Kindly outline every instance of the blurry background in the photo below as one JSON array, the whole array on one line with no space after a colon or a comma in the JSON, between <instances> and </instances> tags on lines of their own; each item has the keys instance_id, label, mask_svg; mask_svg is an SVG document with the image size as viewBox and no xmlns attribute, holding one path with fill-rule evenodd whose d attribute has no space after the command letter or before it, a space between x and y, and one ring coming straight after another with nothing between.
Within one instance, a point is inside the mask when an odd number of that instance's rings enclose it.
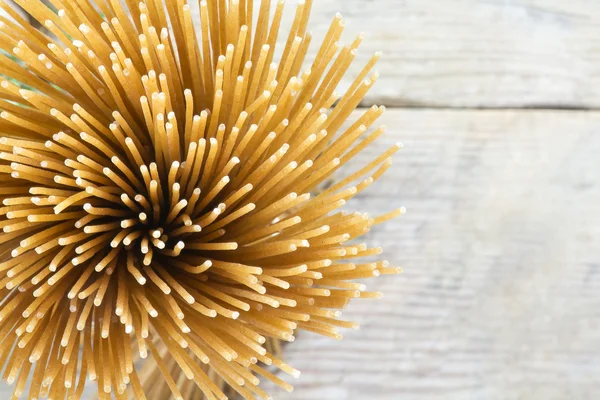
<instances>
[{"instance_id":1,"label":"blurry background","mask_svg":"<svg viewBox=\"0 0 600 400\"><path fill-rule=\"evenodd\" d=\"M304 332L286 351L286 360L304 372L291 394L269 387L277 400L399 400L600 399L600 112L595 111L600 105L600 2L593 0L314 0L311 26L317 44L337 11L346 19L346 43L363 31L365 38L351 72L357 73L375 50L384 52L378 67L380 78L363 105L382 104L389 108L380 121L388 126L388 133L344 172L352 171L399 140L405 144L386 176L348 207L376 214L404 205L409 213L394 221L376 227L366 240L384 247L384 256L393 264L403 267L404 274L366 282L369 288L386 293L382 301L355 301L342 317L361 323L361 330L345 332L341 343Z\"/></svg>"},{"instance_id":2,"label":"blurry background","mask_svg":"<svg viewBox=\"0 0 600 400\"><path fill-rule=\"evenodd\" d=\"M346 42L363 31L366 36L346 85L376 50L385 52L378 69L382 76L363 104L389 106L381 121L389 132L341 173L349 173L399 140L405 145L386 176L348 205L348 210L362 210L376 214L406 205L408 213L397 220L377 227L367 237L369 243L383 246L390 263L404 268L404 274L366 282L370 290L384 291L383 300L354 302L343 317L361 323L361 330L346 331L341 343L304 332L285 351L285 360L303 372L290 395L273 386L267 387L277 400L288 400L571 399L600 399L600 112L595 111L600 105L600 2L589 0L314 0L311 26L314 51L337 11L346 18ZM286 17L289 25L296 1L290 0ZM0 391L0 399L9 398L9 392Z\"/></svg>"}]
</instances>

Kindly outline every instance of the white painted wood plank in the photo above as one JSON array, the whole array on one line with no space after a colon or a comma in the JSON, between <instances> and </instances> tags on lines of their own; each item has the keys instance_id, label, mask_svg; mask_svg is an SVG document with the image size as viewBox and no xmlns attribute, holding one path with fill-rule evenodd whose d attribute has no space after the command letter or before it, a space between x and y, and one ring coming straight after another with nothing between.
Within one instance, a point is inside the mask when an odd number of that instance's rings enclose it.
<instances>
[{"instance_id":1,"label":"white painted wood plank","mask_svg":"<svg viewBox=\"0 0 600 400\"><path fill-rule=\"evenodd\" d=\"M346 17L348 37L360 32L366 32L365 41L353 70L356 74L372 52L382 50L385 55L379 67L381 80L367 99L368 103L382 103L388 105L403 105L455 107L522 107L526 106L595 107L600 106L600 4L593 0L493 0L489 1L473 0L448 1L444 0L329 0L314 2L313 27L316 37L320 37L335 12L340 11Z\"/></svg>"},{"instance_id":2,"label":"white painted wood plank","mask_svg":"<svg viewBox=\"0 0 600 400\"><path fill-rule=\"evenodd\" d=\"M361 330L347 331L341 343L306 333L286 349L286 361L303 371L301 378L293 381L297 389L291 395L271 386L267 387L277 400L336 400L529 399L594 399L600 396L600 336L597 332L600 327L600 157L600 113L586 112L388 110L382 119L390 131L349 166L353 170L400 139L405 145L386 177L351 202L348 208L379 213L405 204L410 212L395 222L378 227L366 238L370 243L384 246L388 260L405 268L405 274L369 282L371 290L382 290L387 295L380 301L355 301L343 316L362 324ZM8 398L9 388L1 383L0 398Z\"/></svg>"},{"instance_id":3,"label":"white painted wood plank","mask_svg":"<svg viewBox=\"0 0 600 400\"><path fill-rule=\"evenodd\" d=\"M365 40L343 86L347 86L352 76L358 72L374 52L383 50L384 56L379 65L380 80L367 97L365 104L405 105L439 107L600 107L600 4L595 0L381 0L314 0L312 18L309 27L314 35L312 50L309 54L309 60L316 54L316 49L336 12L341 12L346 20L345 42L350 42L359 32L366 32ZM296 1L287 0L282 32L289 28Z\"/></svg>"},{"instance_id":4,"label":"white painted wood plank","mask_svg":"<svg viewBox=\"0 0 600 400\"><path fill-rule=\"evenodd\" d=\"M310 29L314 35L313 45L307 60L312 61L318 45L336 12L342 12L346 20L345 42L349 42L362 31L367 35L350 72L340 87L345 88L374 52L382 50L385 54L378 67L381 79L366 98L365 104L405 105L431 107L543 107L600 108L600 4L595 0L371 0L314 0ZM289 29L296 1L288 0L281 32ZM197 19L197 1L190 1ZM280 49L285 39L283 34Z\"/></svg>"},{"instance_id":5,"label":"white painted wood plank","mask_svg":"<svg viewBox=\"0 0 600 400\"><path fill-rule=\"evenodd\" d=\"M361 330L345 332L341 343L303 332L285 351L286 360L304 373L299 379L291 381L297 389L291 395L272 385L265 385L277 400L358 399L394 400L471 399L594 399L600 396L600 240L600 113L511 111L389 111L382 117L390 132L361 156L363 163L400 139L406 145L385 177L348 208L378 213L406 204L409 213L394 222L374 228L367 241L385 247L388 260L404 268L404 274L370 282L369 289L382 290L386 296L380 301L355 301L343 316L362 324ZM358 167L360 160L349 168Z\"/></svg>"}]
</instances>

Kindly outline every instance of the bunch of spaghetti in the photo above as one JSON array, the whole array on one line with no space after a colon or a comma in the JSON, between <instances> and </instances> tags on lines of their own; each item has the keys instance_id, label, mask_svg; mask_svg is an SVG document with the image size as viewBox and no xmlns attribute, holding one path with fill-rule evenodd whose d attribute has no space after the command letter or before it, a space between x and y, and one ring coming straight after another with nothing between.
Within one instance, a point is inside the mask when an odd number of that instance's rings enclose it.
<instances>
[{"instance_id":1,"label":"bunch of spaghetti","mask_svg":"<svg viewBox=\"0 0 600 400\"><path fill-rule=\"evenodd\" d=\"M311 0L300 0L290 32L274 58L284 3L264 0L254 8L253 0L200 1L197 22L185 0L94 0L14 0L46 29L35 29L2 0L1 7L10 17L0 17L0 228L0 362L5 380L14 384L17 398L30 380L29 398L80 399L87 379L97 382L99 399L134 399L159 398L161 379L177 400L199 390L206 399L227 399L217 382L222 382L246 399L270 398L258 385L261 376L291 390L271 369L298 376L298 372L277 358L265 345L268 338L292 342L297 328L340 339L339 328L353 328L356 324L340 320L340 311L351 299L381 297L352 280L399 272L384 262L352 262L382 252L354 241L374 225L403 213L402 208L378 217L337 211L350 199L368 187L385 172L398 145L314 196L314 190L383 133L385 128L369 129L383 112L383 107L372 107L350 123L345 122L378 77L370 72L379 55L372 58L343 96L334 91L355 56L361 37L345 47L339 43L344 21L336 16L312 64L303 62L312 38L307 28ZM152 357L144 365L157 368L141 374L137 360Z\"/></svg>"}]
</instances>

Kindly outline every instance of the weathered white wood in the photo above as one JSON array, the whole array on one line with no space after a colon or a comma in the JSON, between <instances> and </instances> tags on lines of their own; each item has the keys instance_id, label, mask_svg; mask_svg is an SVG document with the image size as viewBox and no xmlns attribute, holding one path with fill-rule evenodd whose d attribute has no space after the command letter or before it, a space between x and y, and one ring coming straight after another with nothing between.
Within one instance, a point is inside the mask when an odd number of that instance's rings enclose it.
<instances>
[{"instance_id":1,"label":"weathered white wood","mask_svg":"<svg viewBox=\"0 0 600 400\"><path fill-rule=\"evenodd\" d=\"M390 131L348 167L353 170L400 139L405 146L384 178L348 204L348 210L369 211L376 214L405 204L409 212L396 221L375 228L367 239L370 243L384 246L388 260L404 268L404 274L366 282L370 289L386 292L382 301L355 301L343 316L362 324L361 330L344 332L345 338L340 342L302 332L297 341L285 349L286 360L304 373L295 381L296 391L290 394L266 384L277 400L334 400L541 399L594 399L600 397L600 312L600 181L600 112L587 112L388 110L382 119ZM0 398L10 398L10 388L0 382Z\"/></svg>"},{"instance_id":2,"label":"weathered white wood","mask_svg":"<svg viewBox=\"0 0 600 400\"><path fill-rule=\"evenodd\" d=\"M404 268L404 274L366 282L370 289L384 291L385 297L378 301L356 300L343 316L362 324L361 330L346 331L341 342L304 333L284 351L286 360L304 373L298 380L288 379L297 388L291 395L272 385L264 385L279 400L334 400L533 399L595 399L600 397L600 216L600 113L515 111L465 111L390 110L381 118L390 131L348 168L353 170L400 139L406 145L385 177L349 205L349 209L380 213L405 204L409 212L396 221L374 228L367 242L384 246L386 259Z\"/></svg>"},{"instance_id":3,"label":"weathered white wood","mask_svg":"<svg viewBox=\"0 0 600 400\"><path fill-rule=\"evenodd\" d=\"M309 59L316 53L316 48L336 12L341 12L346 19L346 33L343 39L348 42L361 32L365 32L365 39L348 77L358 72L373 53L381 50L385 54L378 67L382 77L365 100L367 104L405 105L439 107L600 107L600 3L594 0L372 0L314 0L312 18L309 27L315 35ZM296 0L287 0L282 32L289 28Z\"/></svg>"},{"instance_id":4,"label":"weathered white wood","mask_svg":"<svg viewBox=\"0 0 600 400\"><path fill-rule=\"evenodd\" d=\"M310 28L314 35L313 45L308 58L310 62L336 11L341 12L346 20L345 42L349 42L360 32L365 32L365 40L341 88L346 86L374 52L382 50L385 54L378 67L380 80L365 100L365 104L405 105L431 107L539 107L600 108L600 4L595 0L371 0L314 0ZM281 31L288 30L297 1L287 0L286 11ZM197 1L189 1L197 19ZM282 34L279 49L286 37Z\"/></svg>"},{"instance_id":5,"label":"weathered white wood","mask_svg":"<svg viewBox=\"0 0 600 400\"><path fill-rule=\"evenodd\" d=\"M336 12L342 12L346 21L345 41L349 42L360 32L365 32L365 40L350 71L341 88L346 87L373 53L381 50L385 54L379 64L380 80L365 100L365 104L403 105L433 107L539 107L600 108L600 6L596 0L452 0L314 0L310 27L315 39L307 60L311 61L319 44ZM288 0L281 32L289 29L296 1ZM190 3L198 21L196 0ZM280 49L287 37L281 34Z\"/></svg>"}]
</instances>

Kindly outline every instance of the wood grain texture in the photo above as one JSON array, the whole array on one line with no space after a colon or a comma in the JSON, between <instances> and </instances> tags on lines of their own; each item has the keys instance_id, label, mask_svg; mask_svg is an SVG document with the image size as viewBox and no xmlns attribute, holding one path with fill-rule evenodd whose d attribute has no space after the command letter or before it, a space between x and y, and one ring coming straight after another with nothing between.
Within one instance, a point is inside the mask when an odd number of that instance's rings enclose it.
<instances>
[{"instance_id":1,"label":"wood grain texture","mask_svg":"<svg viewBox=\"0 0 600 400\"><path fill-rule=\"evenodd\" d=\"M404 268L404 274L366 282L370 290L382 290L386 296L380 301L355 301L343 316L362 325L360 330L345 332L341 343L304 332L285 351L286 361L302 371L300 379L290 381L297 387L291 395L271 385L265 385L277 400L350 400L525 399L532 400L597 399L600 395L600 219L600 156L600 113L581 112L388 110L382 118L390 131L348 168L353 170L400 139L405 145L386 176L349 205L349 209L377 214L405 204L409 212L397 220L374 229L366 241L384 247L387 260Z\"/></svg>"},{"instance_id":2,"label":"wood grain texture","mask_svg":"<svg viewBox=\"0 0 600 400\"><path fill-rule=\"evenodd\" d=\"M384 55L379 65L380 81L366 98L365 104L405 105L431 107L476 107L499 108L539 107L600 108L600 4L594 0L314 0L310 29L314 36L310 61L336 12L341 12L346 20L345 42L350 42L359 32L365 32L365 40L350 71L349 78L358 72L374 52L383 51ZM297 1L287 0L285 18L282 28L288 27Z\"/></svg>"},{"instance_id":3,"label":"wood grain texture","mask_svg":"<svg viewBox=\"0 0 600 400\"><path fill-rule=\"evenodd\" d=\"M384 56L378 66L380 81L366 97L364 104L383 104L390 106L481 108L519 108L524 107L547 108L600 108L600 4L594 0L314 0L310 28L315 38L307 61L312 61L320 42L336 12L342 12L346 21L345 41L349 42L361 32L365 32L365 40L341 88L346 87L374 52L383 50ZM296 0L287 0L282 32L290 26ZM198 1L189 1L198 23ZM280 50L286 37L281 35Z\"/></svg>"},{"instance_id":4,"label":"wood grain texture","mask_svg":"<svg viewBox=\"0 0 600 400\"><path fill-rule=\"evenodd\" d=\"M285 349L286 360L304 373L294 384L297 390L290 394L266 384L276 400L434 400L525 399L529 400L596 399L600 396L600 215L600 184L597 177L600 170L600 112L387 110L381 121L389 126L389 131L348 167L352 171L399 140L405 144L388 173L379 182L348 204L348 210L368 211L376 214L404 205L408 207L408 213L396 221L376 227L366 239L371 244L384 246L387 259L405 269L404 274L369 282L369 289L386 292L382 301L355 301L343 316L362 324L361 330L344 332L345 338L340 342L302 332L296 342ZM10 387L0 382L0 398L10 398Z\"/></svg>"}]
</instances>

